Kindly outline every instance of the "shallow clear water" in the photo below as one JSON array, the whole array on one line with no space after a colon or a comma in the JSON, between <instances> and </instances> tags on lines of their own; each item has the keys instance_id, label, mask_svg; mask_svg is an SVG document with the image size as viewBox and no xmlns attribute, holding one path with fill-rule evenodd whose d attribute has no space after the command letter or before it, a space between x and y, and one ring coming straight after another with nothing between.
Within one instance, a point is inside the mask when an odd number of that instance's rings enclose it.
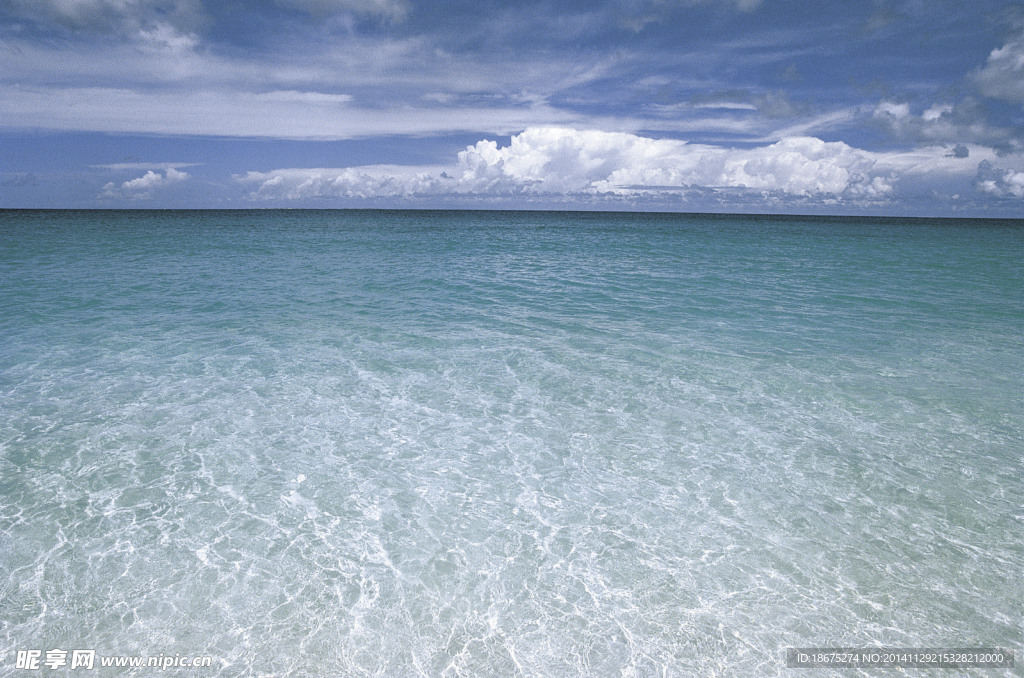
<instances>
[{"instance_id":1,"label":"shallow clear water","mask_svg":"<svg viewBox=\"0 0 1024 678\"><path fill-rule=\"evenodd\" d=\"M212 655L215 665L193 675L596 675L785 675L786 646L1005 646L1021 654L1024 601L1024 223L623 214L273 211L269 212L1 212L0 226L0 673L12 669L18 648L95 648L100 655Z\"/></svg>"}]
</instances>

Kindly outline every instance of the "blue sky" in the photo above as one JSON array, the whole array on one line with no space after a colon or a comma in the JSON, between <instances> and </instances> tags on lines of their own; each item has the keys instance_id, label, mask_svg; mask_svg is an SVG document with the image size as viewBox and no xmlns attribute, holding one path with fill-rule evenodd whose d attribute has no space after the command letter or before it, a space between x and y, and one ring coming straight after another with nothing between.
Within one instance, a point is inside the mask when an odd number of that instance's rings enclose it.
<instances>
[{"instance_id":1,"label":"blue sky","mask_svg":"<svg viewBox=\"0 0 1024 678\"><path fill-rule=\"evenodd\" d=\"M1024 7L1019 2L880 0L836 3L780 0L595 0L584 2L361 0L5 0L0 6L0 207L468 207L951 215L1024 217Z\"/></svg>"}]
</instances>

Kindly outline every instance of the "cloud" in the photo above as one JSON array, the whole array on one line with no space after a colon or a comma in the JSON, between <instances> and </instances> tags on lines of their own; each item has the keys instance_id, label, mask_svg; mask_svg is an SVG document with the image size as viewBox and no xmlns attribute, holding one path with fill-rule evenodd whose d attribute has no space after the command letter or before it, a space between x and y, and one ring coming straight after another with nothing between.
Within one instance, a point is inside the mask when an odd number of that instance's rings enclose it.
<instances>
[{"instance_id":1,"label":"cloud","mask_svg":"<svg viewBox=\"0 0 1024 678\"><path fill-rule=\"evenodd\" d=\"M300 168L275 170L268 172L250 172L234 177L237 181L252 188L251 197L261 199L276 199L295 200L317 198L360 198L367 199L465 193L456 181L446 174L442 168L430 169L419 167L377 165L362 167L340 168Z\"/></svg>"},{"instance_id":2,"label":"cloud","mask_svg":"<svg viewBox=\"0 0 1024 678\"><path fill-rule=\"evenodd\" d=\"M155 169L160 170L173 169L177 170L200 165L202 163L170 162L124 162L120 163L113 163L92 165L94 168L107 169L115 171L138 170L144 169L149 170Z\"/></svg>"},{"instance_id":3,"label":"cloud","mask_svg":"<svg viewBox=\"0 0 1024 678\"><path fill-rule=\"evenodd\" d=\"M102 198L126 198L136 200L150 199L154 190L183 182L189 178L189 174L175 169L169 166L162 175L151 170L142 176L125 182L118 186L113 182L106 184L100 196Z\"/></svg>"},{"instance_id":4,"label":"cloud","mask_svg":"<svg viewBox=\"0 0 1024 678\"><path fill-rule=\"evenodd\" d=\"M878 103L873 112L873 117L898 139L920 143L975 143L987 145L1005 152L1021 151L1022 141L1014 130L989 124L985 108L975 99L968 97L954 103L935 103L919 114L915 114L908 103L898 103L885 100Z\"/></svg>"},{"instance_id":5,"label":"cloud","mask_svg":"<svg viewBox=\"0 0 1024 678\"><path fill-rule=\"evenodd\" d=\"M986 160L979 163L975 182L978 189L984 193L999 198L1024 198L1024 171L1017 171L1010 169L1002 169L994 167L990 161Z\"/></svg>"},{"instance_id":6,"label":"cloud","mask_svg":"<svg viewBox=\"0 0 1024 678\"><path fill-rule=\"evenodd\" d=\"M754 98L758 110L765 116L769 118L792 118L804 112L801 107L793 104L790 100L786 92L778 90L764 92Z\"/></svg>"},{"instance_id":7,"label":"cloud","mask_svg":"<svg viewBox=\"0 0 1024 678\"><path fill-rule=\"evenodd\" d=\"M861 193L872 190L871 160L842 142L827 143L812 137L789 138L768 146L746 149L729 149L674 140L657 140L632 134L574 130L565 128L534 128L512 138L509 146L499 149L494 141L481 141L459 154L459 165L463 170L463 177L492 184L517 186L542 192L566 193L577 192L591 193L636 191L649 187L681 187L694 186L740 188L788 193L793 195Z\"/></svg>"},{"instance_id":8,"label":"cloud","mask_svg":"<svg viewBox=\"0 0 1024 678\"><path fill-rule=\"evenodd\" d=\"M886 120L893 124L906 119L910 116L910 108L908 104L904 103L896 103L888 101L882 101L876 107L874 113L874 117Z\"/></svg>"},{"instance_id":9,"label":"cloud","mask_svg":"<svg viewBox=\"0 0 1024 678\"><path fill-rule=\"evenodd\" d=\"M138 32L138 40L143 49L159 54L163 53L173 57L196 49L200 43L198 37L192 33L183 33L177 30L172 25L160 22L148 28L142 29Z\"/></svg>"},{"instance_id":10,"label":"cloud","mask_svg":"<svg viewBox=\"0 0 1024 678\"><path fill-rule=\"evenodd\" d=\"M874 155L839 142L827 142L811 137L792 137L767 146L739 149L696 144L670 139L655 139L627 133L552 127L534 127L512 137L507 147L490 140L479 141L458 154L455 164L445 167L370 166L345 168L289 169L247 173L235 179L249 187L253 198L283 199L404 197L448 195L503 196L639 196L698 188L851 200L880 200L893 192L891 168Z\"/></svg>"},{"instance_id":11,"label":"cloud","mask_svg":"<svg viewBox=\"0 0 1024 678\"><path fill-rule=\"evenodd\" d=\"M1024 35L991 52L984 67L974 73L973 78L981 93L988 97L1013 103L1024 104Z\"/></svg>"},{"instance_id":12,"label":"cloud","mask_svg":"<svg viewBox=\"0 0 1024 678\"><path fill-rule=\"evenodd\" d=\"M350 94L292 90L257 92L175 90L148 92L119 88L63 88L6 86L0 83L0 120L12 127L109 132L307 139L349 139L385 134L421 134L488 131L505 134L539 123L573 123L580 117L542 103L499 102L495 105L468 105L452 109L426 105L379 108L354 105Z\"/></svg>"},{"instance_id":13,"label":"cloud","mask_svg":"<svg viewBox=\"0 0 1024 678\"><path fill-rule=\"evenodd\" d=\"M634 0L624 0L623 5L627 8L637 11L644 9L651 10L681 7L692 7L702 5L714 5L737 9L746 12L753 11L761 5L761 0Z\"/></svg>"},{"instance_id":14,"label":"cloud","mask_svg":"<svg viewBox=\"0 0 1024 678\"><path fill-rule=\"evenodd\" d=\"M274 0L278 5L295 9L305 12L316 18L323 18L338 14L350 13L362 16L372 16L390 20L400 20L405 18L409 10L409 4L403 0Z\"/></svg>"},{"instance_id":15,"label":"cloud","mask_svg":"<svg viewBox=\"0 0 1024 678\"><path fill-rule=\"evenodd\" d=\"M200 0L9 0L0 12L22 21L27 21L41 28L58 29L71 32L106 36L133 36L148 30L162 30L167 34L174 33L189 34L204 22L205 16Z\"/></svg>"},{"instance_id":16,"label":"cloud","mask_svg":"<svg viewBox=\"0 0 1024 678\"><path fill-rule=\"evenodd\" d=\"M963 145L956 145L952 150L946 157L963 158L968 158L970 154L969 148Z\"/></svg>"},{"instance_id":17,"label":"cloud","mask_svg":"<svg viewBox=\"0 0 1024 678\"><path fill-rule=\"evenodd\" d=\"M34 173L22 172L0 172L0 185L5 186L14 187L35 186L40 183L39 178Z\"/></svg>"}]
</instances>

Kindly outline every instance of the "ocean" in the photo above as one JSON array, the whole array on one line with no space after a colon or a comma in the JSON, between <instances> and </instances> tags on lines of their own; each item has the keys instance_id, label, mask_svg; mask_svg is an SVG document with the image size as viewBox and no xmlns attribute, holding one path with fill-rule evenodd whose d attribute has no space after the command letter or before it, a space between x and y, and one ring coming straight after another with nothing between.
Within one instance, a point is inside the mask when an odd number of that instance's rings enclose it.
<instances>
[{"instance_id":1,"label":"ocean","mask_svg":"<svg viewBox=\"0 0 1024 678\"><path fill-rule=\"evenodd\" d=\"M979 669L972 675L1019 676L1024 634L1024 221L552 212L268 211L0 211L0 674L32 675L20 669L51 651L94 650L95 669L57 667L71 675L128 675L99 665L102 657L210 657L210 666L164 672L192 676L685 676L878 675L878 670L787 669L789 647L1004 647L1015 651L1018 669Z\"/></svg>"}]
</instances>

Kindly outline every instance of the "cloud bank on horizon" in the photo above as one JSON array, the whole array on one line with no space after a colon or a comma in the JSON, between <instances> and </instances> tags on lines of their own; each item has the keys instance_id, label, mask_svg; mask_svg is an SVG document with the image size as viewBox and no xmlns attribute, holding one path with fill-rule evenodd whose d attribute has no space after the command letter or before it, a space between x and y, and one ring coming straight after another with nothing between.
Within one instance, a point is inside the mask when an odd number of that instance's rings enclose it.
<instances>
[{"instance_id":1,"label":"cloud bank on horizon","mask_svg":"<svg viewBox=\"0 0 1024 678\"><path fill-rule=\"evenodd\" d=\"M468 194L491 195L639 196L652 192L680 192L689 188L744 189L797 196L829 196L854 199L882 199L893 192L892 180L901 158L854 149L842 142L827 142L811 137L788 137L771 145L742 149L730 149L666 139L657 140L632 134L550 127L532 128L512 137L508 146L500 147L495 141L483 140L458 153L456 164L446 168L360 167L337 169L290 169L248 173L235 178L242 184L256 186L252 197L293 199L323 197L349 198L354 197ZM930 171L941 171L937 163Z\"/></svg>"},{"instance_id":2,"label":"cloud bank on horizon","mask_svg":"<svg viewBox=\"0 0 1024 678\"><path fill-rule=\"evenodd\" d=\"M798 0L602 0L564 3L385 0L260 0L245 5L211 0L9 0L0 11L0 207L230 206L537 207L995 215L1024 217L1024 10L1015 2L885 0L825 6Z\"/></svg>"}]
</instances>

